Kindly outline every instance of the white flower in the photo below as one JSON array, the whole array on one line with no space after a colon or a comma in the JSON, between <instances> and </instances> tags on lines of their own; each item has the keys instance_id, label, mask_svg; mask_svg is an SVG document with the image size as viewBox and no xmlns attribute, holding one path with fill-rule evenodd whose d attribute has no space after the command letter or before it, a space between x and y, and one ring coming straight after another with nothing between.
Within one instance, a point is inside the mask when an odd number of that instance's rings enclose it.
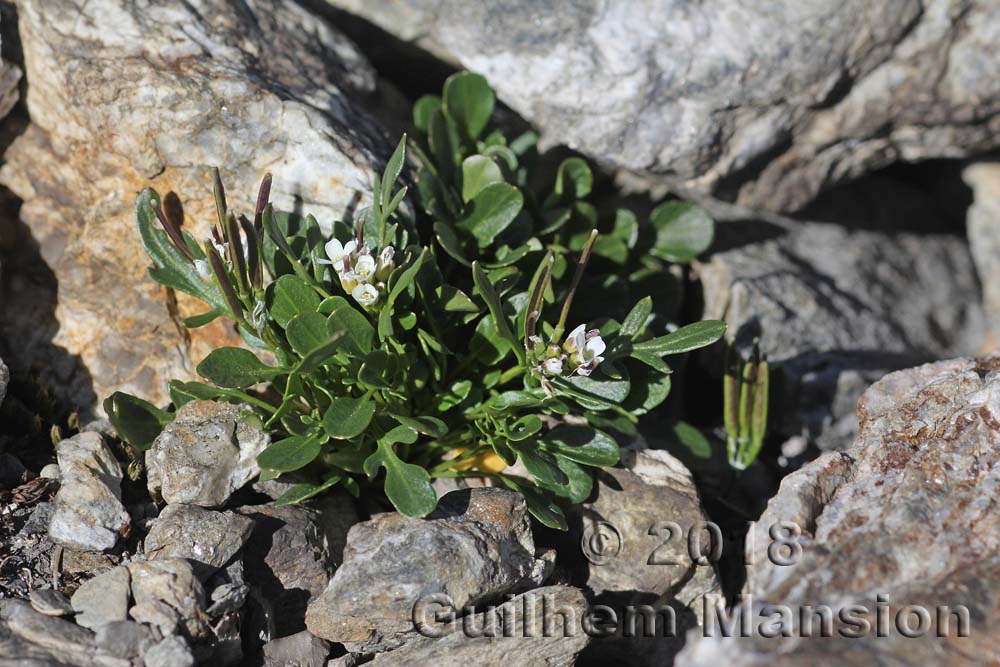
<instances>
[{"instance_id":1,"label":"white flower","mask_svg":"<svg viewBox=\"0 0 1000 667\"><path fill-rule=\"evenodd\" d=\"M605 359L601 356L606 349L606 345L597 329L586 331L586 326L582 324L571 331L563 345L563 349L570 355L570 360L575 367L573 372L580 375L587 376Z\"/></svg>"},{"instance_id":2,"label":"white flower","mask_svg":"<svg viewBox=\"0 0 1000 667\"><path fill-rule=\"evenodd\" d=\"M349 242L346 248L337 238L333 237L324 245L324 250L329 260L318 260L322 263L331 263L339 273L342 266L344 258L350 255L353 250L350 246L355 243L353 241Z\"/></svg>"},{"instance_id":3,"label":"white flower","mask_svg":"<svg viewBox=\"0 0 1000 667\"><path fill-rule=\"evenodd\" d=\"M259 335L262 331L266 322L266 317L264 313L264 303L258 300L251 315L250 322L254 327Z\"/></svg>"},{"instance_id":4,"label":"white flower","mask_svg":"<svg viewBox=\"0 0 1000 667\"><path fill-rule=\"evenodd\" d=\"M542 370L549 375L561 376L563 371L563 363L562 359L558 357L546 359L542 364Z\"/></svg>"},{"instance_id":5,"label":"white flower","mask_svg":"<svg viewBox=\"0 0 1000 667\"><path fill-rule=\"evenodd\" d=\"M193 262L196 271L201 279L206 282L210 282L213 276L211 268L207 260L199 259L195 259Z\"/></svg>"},{"instance_id":6,"label":"white flower","mask_svg":"<svg viewBox=\"0 0 1000 667\"><path fill-rule=\"evenodd\" d=\"M354 299L360 304L365 307L369 307L373 305L378 301L379 295L379 291L372 285L365 283L360 283L352 289L351 294Z\"/></svg>"},{"instance_id":7,"label":"white flower","mask_svg":"<svg viewBox=\"0 0 1000 667\"><path fill-rule=\"evenodd\" d=\"M216 251L222 259L227 260L228 243L221 243L210 237L209 240L212 244Z\"/></svg>"},{"instance_id":8,"label":"white flower","mask_svg":"<svg viewBox=\"0 0 1000 667\"><path fill-rule=\"evenodd\" d=\"M586 331L585 324L581 324L569 333L563 345L563 348L567 353L572 354L576 353L585 346L586 338Z\"/></svg>"},{"instance_id":9,"label":"white flower","mask_svg":"<svg viewBox=\"0 0 1000 667\"><path fill-rule=\"evenodd\" d=\"M374 275L376 271L376 261L370 254L363 254L355 261L353 270L361 282L368 282Z\"/></svg>"}]
</instances>

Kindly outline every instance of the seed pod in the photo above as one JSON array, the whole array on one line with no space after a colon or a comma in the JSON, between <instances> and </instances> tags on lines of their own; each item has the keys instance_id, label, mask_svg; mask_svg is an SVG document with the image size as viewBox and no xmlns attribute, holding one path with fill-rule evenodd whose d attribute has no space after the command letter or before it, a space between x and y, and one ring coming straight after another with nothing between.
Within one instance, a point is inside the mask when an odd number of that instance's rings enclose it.
<instances>
[{"instance_id":1,"label":"seed pod","mask_svg":"<svg viewBox=\"0 0 1000 667\"><path fill-rule=\"evenodd\" d=\"M206 244L206 251L216 279L222 290L225 298L234 318L239 321L243 319L244 315L242 308L235 294L223 261L214 247L210 244Z\"/></svg>"},{"instance_id":2,"label":"seed pod","mask_svg":"<svg viewBox=\"0 0 1000 667\"><path fill-rule=\"evenodd\" d=\"M213 167L213 173L214 185L213 189L217 212L217 216L219 225L224 227L226 223L226 218L227 206L224 187L221 178L220 170L216 167Z\"/></svg>"},{"instance_id":3,"label":"seed pod","mask_svg":"<svg viewBox=\"0 0 1000 667\"><path fill-rule=\"evenodd\" d=\"M173 221L169 220L160 207L158 205L153 207L154 213L166 233L173 244L184 256L193 261L194 257L187 245L179 228Z\"/></svg>"}]
</instances>

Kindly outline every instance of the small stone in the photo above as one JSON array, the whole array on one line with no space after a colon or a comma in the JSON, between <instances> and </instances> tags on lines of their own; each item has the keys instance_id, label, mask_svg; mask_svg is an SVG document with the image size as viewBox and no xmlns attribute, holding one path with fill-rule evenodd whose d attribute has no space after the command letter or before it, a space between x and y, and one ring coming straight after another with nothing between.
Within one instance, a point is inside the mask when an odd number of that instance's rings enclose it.
<instances>
[{"instance_id":1,"label":"small stone","mask_svg":"<svg viewBox=\"0 0 1000 667\"><path fill-rule=\"evenodd\" d=\"M37 589L30 592L29 597L30 604L35 611L48 616L65 616L75 613L69 600L64 593L50 589Z\"/></svg>"},{"instance_id":2,"label":"small stone","mask_svg":"<svg viewBox=\"0 0 1000 667\"><path fill-rule=\"evenodd\" d=\"M157 631L146 625L127 620L113 622L100 626L95 633L95 641L96 645L109 653L124 658L134 659L143 656L149 648L162 638Z\"/></svg>"},{"instance_id":3,"label":"small stone","mask_svg":"<svg viewBox=\"0 0 1000 667\"><path fill-rule=\"evenodd\" d=\"M202 585L195 575L193 567L188 561L181 559L160 559L162 560L132 562L127 565L132 578L132 594L137 606L144 603L162 603L175 612L181 621L181 626L186 636L192 639L198 639L208 634L208 625L205 610L205 594ZM158 613L163 614L162 608L157 608ZM141 620L133 614L133 620Z\"/></svg>"},{"instance_id":4,"label":"small stone","mask_svg":"<svg viewBox=\"0 0 1000 667\"><path fill-rule=\"evenodd\" d=\"M298 667L324 667L331 648L327 642L314 636L307 631L302 631L293 635L276 639L264 645L263 650L264 667L285 667L292 664Z\"/></svg>"},{"instance_id":5,"label":"small stone","mask_svg":"<svg viewBox=\"0 0 1000 667\"><path fill-rule=\"evenodd\" d=\"M71 605L77 615L75 619L77 624L90 629L96 629L108 623L127 620L129 606L131 577L128 569L124 566L118 566L83 583L72 596Z\"/></svg>"},{"instance_id":6,"label":"small stone","mask_svg":"<svg viewBox=\"0 0 1000 667\"><path fill-rule=\"evenodd\" d=\"M218 512L191 505L168 505L153 522L144 543L145 556L151 560L166 558L186 558L195 565L199 578L205 579L232 559L247 541L254 527L254 520L230 511Z\"/></svg>"},{"instance_id":7,"label":"small stone","mask_svg":"<svg viewBox=\"0 0 1000 667\"><path fill-rule=\"evenodd\" d=\"M60 667L64 665L78 665L82 667L133 667L132 663L107 652L95 644L93 633L67 620L38 613L28 603L18 600L0 600L0 667Z\"/></svg>"},{"instance_id":8,"label":"small stone","mask_svg":"<svg viewBox=\"0 0 1000 667\"><path fill-rule=\"evenodd\" d=\"M60 469L58 464L54 463L51 463L44 466L40 471L39 476L46 479L60 480Z\"/></svg>"},{"instance_id":9,"label":"small stone","mask_svg":"<svg viewBox=\"0 0 1000 667\"><path fill-rule=\"evenodd\" d=\"M188 645L183 638L171 635L149 649L144 656L145 667L194 667L195 659Z\"/></svg>"},{"instance_id":10,"label":"small stone","mask_svg":"<svg viewBox=\"0 0 1000 667\"><path fill-rule=\"evenodd\" d=\"M169 504L184 503L211 508L222 507L236 489L241 488L260 472L255 458L271 441L260 427L259 420L244 406L198 400L187 403L178 410L174 421L166 426L146 453L148 487L151 494L160 496Z\"/></svg>"},{"instance_id":11,"label":"small stone","mask_svg":"<svg viewBox=\"0 0 1000 667\"><path fill-rule=\"evenodd\" d=\"M416 635L411 613L415 602L434 593L448 593L457 608L541 584L530 577L546 570L538 565L525 502L520 494L496 487L455 491L442 498L436 511L426 519L413 519L397 513L385 513L351 527L344 553L344 561L321 596L310 603L306 616L306 625L312 634L343 645L352 653L371 653L393 649Z\"/></svg>"},{"instance_id":12,"label":"small stone","mask_svg":"<svg viewBox=\"0 0 1000 667\"><path fill-rule=\"evenodd\" d=\"M162 601L158 600L149 600L133 605L129 611L129 615L135 622L148 625L158 630L161 636L168 636L177 634L181 618L177 611Z\"/></svg>"},{"instance_id":13,"label":"small stone","mask_svg":"<svg viewBox=\"0 0 1000 667\"><path fill-rule=\"evenodd\" d=\"M115 548L121 535L126 531L130 523L130 518L121 502L122 469L99 433L84 432L60 442L56 448L61 474L61 484L54 501L55 509L50 520L48 533L51 540L65 547L87 551L109 551Z\"/></svg>"}]
</instances>

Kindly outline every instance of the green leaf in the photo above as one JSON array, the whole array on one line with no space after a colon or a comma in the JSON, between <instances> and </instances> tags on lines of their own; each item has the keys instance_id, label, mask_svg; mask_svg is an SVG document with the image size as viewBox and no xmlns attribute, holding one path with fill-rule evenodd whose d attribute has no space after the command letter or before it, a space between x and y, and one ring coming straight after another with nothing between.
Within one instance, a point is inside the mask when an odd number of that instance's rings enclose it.
<instances>
[{"instance_id":1,"label":"green leaf","mask_svg":"<svg viewBox=\"0 0 1000 667\"><path fill-rule=\"evenodd\" d=\"M287 371L280 368L269 366L260 361L252 352L243 348L231 347L223 347L212 351L197 367L197 371L201 376L222 387L242 389L275 377Z\"/></svg>"},{"instance_id":2,"label":"green leaf","mask_svg":"<svg viewBox=\"0 0 1000 667\"><path fill-rule=\"evenodd\" d=\"M427 133L429 126L431 117L433 113L442 109L442 101L440 97L433 95L424 95L416 101L413 107L413 122L415 127L422 132Z\"/></svg>"},{"instance_id":3,"label":"green leaf","mask_svg":"<svg viewBox=\"0 0 1000 667\"><path fill-rule=\"evenodd\" d=\"M478 262L473 262L473 276L475 285L479 290L493 318L499 336L509 344L519 360L523 360L524 352L519 341L514 335L504 313L497 293L492 283Z\"/></svg>"},{"instance_id":4,"label":"green leaf","mask_svg":"<svg viewBox=\"0 0 1000 667\"><path fill-rule=\"evenodd\" d=\"M466 139L474 141L482 133L491 117L495 106L495 96L486 79L480 75L469 72L459 72L449 77L444 84L443 93L444 109L462 130Z\"/></svg>"},{"instance_id":5,"label":"green leaf","mask_svg":"<svg viewBox=\"0 0 1000 667\"><path fill-rule=\"evenodd\" d=\"M477 313L481 309L473 302L469 296L457 288L450 285L440 285L435 291L435 297L439 306L445 311L450 312Z\"/></svg>"},{"instance_id":6,"label":"green leaf","mask_svg":"<svg viewBox=\"0 0 1000 667\"><path fill-rule=\"evenodd\" d=\"M315 311L299 313L290 320L286 328L286 337L293 350L302 356L323 344L330 338L330 333L327 327L327 318Z\"/></svg>"},{"instance_id":7,"label":"green leaf","mask_svg":"<svg viewBox=\"0 0 1000 667\"><path fill-rule=\"evenodd\" d=\"M469 211L457 225L468 231L476 238L481 249L492 244L496 237L510 225L521 211L523 204L522 193L512 185L500 182L487 185L478 192L469 203Z\"/></svg>"},{"instance_id":8,"label":"green leaf","mask_svg":"<svg viewBox=\"0 0 1000 667\"><path fill-rule=\"evenodd\" d=\"M454 229L445 223L435 222L433 226L434 233L439 244L445 251L450 256L465 266L471 266L471 262L466 257L459 240L455 233Z\"/></svg>"},{"instance_id":9,"label":"green leaf","mask_svg":"<svg viewBox=\"0 0 1000 667\"><path fill-rule=\"evenodd\" d=\"M173 421L174 415L161 410L144 400L123 392L114 392L104 401L103 406L118 436L140 451L148 449L167 423Z\"/></svg>"},{"instance_id":10,"label":"green leaf","mask_svg":"<svg viewBox=\"0 0 1000 667\"><path fill-rule=\"evenodd\" d=\"M410 266L406 268L392 286L379 314L378 327L379 338L383 340L394 333L392 318L394 304L402 292L412 285L428 252L425 248L420 253Z\"/></svg>"},{"instance_id":11,"label":"green leaf","mask_svg":"<svg viewBox=\"0 0 1000 667\"><path fill-rule=\"evenodd\" d=\"M520 492L525 499L529 512L540 522L544 525L551 528L564 531L568 530L568 525L563 512L559 505L545 494L523 484L519 484L507 476L499 479L511 489Z\"/></svg>"},{"instance_id":12,"label":"green leaf","mask_svg":"<svg viewBox=\"0 0 1000 667\"><path fill-rule=\"evenodd\" d=\"M420 466L403 462L395 453L390 442L385 439L379 439L377 450L364 462L365 471L376 471L380 465L386 469L385 489L386 495L398 511L407 516L414 517L425 516L434 510L437 504L437 497L430 480L428 472Z\"/></svg>"},{"instance_id":13,"label":"green leaf","mask_svg":"<svg viewBox=\"0 0 1000 667\"><path fill-rule=\"evenodd\" d=\"M589 471L584 467L567 458L561 457L556 457L558 467L567 477L567 483L561 485L545 483L540 483L539 485L566 499L573 504L583 503L589 496L593 487L593 479Z\"/></svg>"},{"instance_id":14,"label":"green leaf","mask_svg":"<svg viewBox=\"0 0 1000 667\"><path fill-rule=\"evenodd\" d=\"M268 291L268 311L271 317L284 329L297 314L317 311L320 304L320 298L307 281L297 276L291 275L282 275L274 282Z\"/></svg>"},{"instance_id":15,"label":"green leaf","mask_svg":"<svg viewBox=\"0 0 1000 667\"><path fill-rule=\"evenodd\" d=\"M321 444L315 436L293 436L273 443L257 456L257 463L261 468L283 473L298 470L306 466L318 457L321 451Z\"/></svg>"},{"instance_id":16,"label":"green leaf","mask_svg":"<svg viewBox=\"0 0 1000 667\"><path fill-rule=\"evenodd\" d=\"M325 315L330 315L335 310L342 307L350 306L350 303L344 298L340 296L331 296L322 300L317 308L318 312Z\"/></svg>"},{"instance_id":17,"label":"green leaf","mask_svg":"<svg viewBox=\"0 0 1000 667\"><path fill-rule=\"evenodd\" d=\"M333 400L323 418L323 427L329 436L339 439L348 439L358 436L366 430L371 422L376 410L375 402L367 397L358 398L344 397L338 397Z\"/></svg>"},{"instance_id":18,"label":"green leaf","mask_svg":"<svg viewBox=\"0 0 1000 667\"><path fill-rule=\"evenodd\" d=\"M526 441L510 441L510 445L519 455L524 466L532 476L540 482L562 485L568 483L568 476L560 469L554 456L538 448L536 440Z\"/></svg>"},{"instance_id":19,"label":"green leaf","mask_svg":"<svg viewBox=\"0 0 1000 667\"><path fill-rule=\"evenodd\" d=\"M690 203L682 201L670 201L659 206L651 213L650 222L657 232L651 254L668 261L685 263L690 261L709 248L714 238L714 221L704 210Z\"/></svg>"},{"instance_id":20,"label":"green leaf","mask_svg":"<svg viewBox=\"0 0 1000 667\"><path fill-rule=\"evenodd\" d=\"M394 185L400 174L405 160L405 152L407 139L406 134L404 134L386 165L381 181L381 185L380 192L375 194L380 197L380 203L384 216L392 198Z\"/></svg>"},{"instance_id":21,"label":"green leaf","mask_svg":"<svg viewBox=\"0 0 1000 667\"><path fill-rule=\"evenodd\" d=\"M593 175L585 160L578 157L570 157L563 161L558 168L555 185L555 193L565 200L583 199L590 194L593 182Z\"/></svg>"},{"instance_id":22,"label":"green leaf","mask_svg":"<svg viewBox=\"0 0 1000 667\"><path fill-rule=\"evenodd\" d=\"M489 184L503 182L503 176L498 165L493 159L480 155L474 155L465 159L462 164L462 195L463 201L468 202L474 198L479 192Z\"/></svg>"},{"instance_id":23,"label":"green leaf","mask_svg":"<svg viewBox=\"0 0 1000 667\"><path fill-rule=\"evenodd\" d=\"M341 340L346 333L339 331L328 335L326 339L303 356L301 360L292 370L293 373L304 374L311 373L341 349Z\"/></svg>"},{"instance_id":24,"label":"green leaf","mask_svg":"<svg viewBox=\"0 0 1000 667\"><path fill-rule=\"evenodd\" d=\"M375 331L368 318L349 304L335 309L327 320L327 329L332 333L343 332L343 337L338 348L348 355L363 358L372 350Z\"/></svg>"},{"instance_id":25,"label":"green leaf","mask_svg":"<svg viewBox=\"0 0 1000 667\"><path fill-rule=\"evenodd\" d=\"M589 409L610 409L625 400L630 390L630 382L626 379L616 380L591 376L572 376L568 378L552 378L552 384L577 400L580 404Z\"/></svg>"},{"instance_id":26,"label":"green leaf","mask_svg":"<svg viewBox=\"0 0 1000 667\"><path fill-rule=\"evenodd\" d=\"M694 457L698 459L710 459L712 454L712 447L710 442L698 428L686 422L678 421L673 423L665 438L666 441L672 444L678 444L683 447Z\"/></svg>"},{"instance_id":27,"label":"green leaf","mask_svg":"<svg viewBox=\"0 0 1000 667\"><path fill-rule=\"evenodd\" d=\"M210 323L219 317L226 314L227 311L223 309L213 308L213 309L204 313L186 318L183 323L186 328L192 329L201 327Z\"/></svg>"},{"instance_id":28,"label":"green leaf","mask_svg":"<svg viewBox=\"0 0 1000 667\"><path fill-rule=\"evenodd\" d=\"M522 441L538 433L542 429L543 425L542 419L537 415L525 415L517 419L507 430L510 441Z\"/></svg>"},{"instance_id":29,"label":"green leaf","mask_svg":"<svg viewBox=\"0 0 1000 667\"><path fill-rule=\"evenodd\" d=\"M667 335L638 343L633 346L634 352L663 356L683 353L704 347L718 341L726 331L726 325L723 321L707 320L685 326Z\"/></svg>"},{"instance_id":30,"label":"green leaf","mask_svg":"<svg viewBox=\"0 0 1000 667\"><path fill-rule=\"evenodd\" d=\"M619 462L620 452L617 442L608 434L588 426L560 425L540 438L539 443L543 449L581 464L600 467L613 466Z\"/></svg>"},{"instance_id":31,"label":"green leaf","mask_svg":"<svg viewBox=\"0 0 1000 667\"><path fill-rule=\"evenodd\" d=\"M296 505L334 486L344 480L344 476L339 474L333 474L320 484L300 483L291 487L274 502L274 506Z\"/></svg>"},{"instance_id":32,"label":"green leaf","mask_svg":"<svg viewBox=\"0 0 1000 667\"><path fill-rule=\"evenodd\" d=\"M274 411L273 407L257 398L239 390L222 388L195 381L183 382L173 379L169 384L169 393L176 408L192 400L207 400L230 399L252 404L270 411Z\"/></svg>"},{"instance_id":33,"label":"green leaf","mask_svg":"<svg viewBox=\"0 0 1000 667\"><path fill-rule=\"evenodd\" d=\"M441 420L435 417L429 416L411 417L394 414L389 415L400 424L410 428L419 433L427 435L436 438L443 437L448 431L447 425Z\"/></svg>"},{"instance_id":34,"label":"green leaf","mask_svg":"<svg viewBox=\"0 0 1000 667\"><path fill-rule=\"evenodd\" d=\"M650 315L652 310L652 297L646 296L636 303L623 321L618 333L619 336L634 339L637 334L641 331Z\"/></svg>"},{"instance_id":35,"label":"green leaf","mask_svg":"<svg viewBox=\"0 0 1000 667\"><path fill-rule=\"evenodd\" d=\"M375 349L366 356L358 374L359 381L370 387L377 388L391 388L391 380L388 376L389 357L388 353L380 349Z\"/></svg>"},{"instance_id":36,"label":"green leaf","mask_svg":"<svg viewBox=\"0 0 1000 667\"><path fill-rule=\"evenodd\" d=\"M649 366L658 372L666 374L671 372L670 368L662 358L650 353L642 351L632 351L630 355L633 358Z\"/></svg>"}]
</instances>

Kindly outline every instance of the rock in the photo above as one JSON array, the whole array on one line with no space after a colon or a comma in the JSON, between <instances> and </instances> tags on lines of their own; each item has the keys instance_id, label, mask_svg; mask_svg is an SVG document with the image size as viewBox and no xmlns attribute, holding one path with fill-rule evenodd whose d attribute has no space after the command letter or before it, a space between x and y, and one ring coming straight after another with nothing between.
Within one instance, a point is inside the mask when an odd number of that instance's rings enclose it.
<instances>
[{"instance_id":1,"label":"rock","mask_svg":"<svg viewBox=\"0 0 1000 667\"><path fill-rule=\"evenodd\" d=\"M132 667L131 662L117 657L95 645L92 633L64 619L44 615L33 610L27 603L17 600L0 600L0 667L61 667L65 665L76 667Z\"/></svg>"},{"instance_id":2,"label":"rock","mask_svg":"<svg viewBox=\"0 0 1000 667\"><path fill-rule=\"evenodd\" d=\"M375 667L400 667L414 665L434 665L438 667L466 667L470 665L517 665L521 667L572 667L590 639L583 626L588 607L586 599L580 589L564 586L548 586L527 592L483 613L459 618L451 628L438 625L431 620L425 632L432 635L418 638L395 650L377 655L371 664ZM443 607L435 607L428 616Z\"/></svg>"},{"instance_id":3,"label":"rock","mask_svg":"<svg viewBox=\"0 0 1000 667\"><path fill-rule=\"evenodd\" d=\"M60 617L69 615L75 613L72 607L69 600L64 593L50 589L37 589L30 592L29 599L32 608L43 615Z\"/></svg>"},{"instance_id":4,"label":"rock","mask_svg":"<svg viewBox=\"0 0 1000 667\"><path fill-rule=\"evenodd\" d=\"M176 636L172 636L164 639L149 649L144 657L146 667L194 667L195 661L193 654L183 638Z\"/></svg>"},{"instance_id":5,"label":"rock","mask_svg":"<svg viewBox=\"0 0 1000 667\"><path fill-rule=\"evenodd\" d=\"M181 620L179 612L161 600L150 600L135 604L129 611L129 616L136 622L154 628L162 637L178 634Z\"/></svg>"},{"instance_id":6,"label":"rock","mask_svg":"<svg viewBox=\"0 0 1000 667\"><path fill-rule=\"evenodd\" d=\"M131 659L140 659L159 639L158 633L149 626L131 621L116 621L100 626L95 633L95 642L98 647L116 656Z\"/></svg>"},{"instance_id":7,"label":"rock","mask_svg":"<svg viewBox=\"0 0 1000 667\"><path fill-rule=\"evenodd\" d=\"M18 4L18 22L28 81L27 105L32 124L6 153L0 181L24 200L20 213L58 289L12 293L1 334L14 345L10 356L21 365L43 368L42 378L75 404L90 406L117 389L166 405L169 378L194 379L194 365L212 348L237 339L224 322L187 332L175 324L172 299L145 274L149 262L134 231L134 197L145 186L179 194L190 232L204 237L214 209L210 168L221 167L231 206L250 212L264 171L274 173L273 199L280 211L300 206L327 224L367 204L373 179L394 147L362 106L375 89L376 74L352 44L321 19L295 4L272 0L233 4L227 0L206 0L149 8L124 0L29 0ZM184 317L205 308L183 297L176 306Z\"/></svg>"},{"instance_id":8,"label":"rock","mask_svg":"<svg viewBox=\"0 0 1000 667\"><path fill-rule=\"evenodd\" d=\"M782 436L806 435L823 449L846 449L858 429L853 408L864 389L887 372L944 356L977 352L986 338L986 323L979 300L978 285L964 241L950 234L885 233L818 223L799 223L772 239L762 238L768 226L745 223L721 225L719 251L696 267L704 291L704 318L725 320L742 351L747 353L756 335L771 363L773 375L769 433ZM718 347L699 357L711 372L721 373L722 361Z\"/></svg>"},{"instance_id":9,"label":"rock","mask_svg":"<svg viewBox=\"0 0 1000 667\"><path fill-rule=\"evenodd\" d=\"M217 573L206 585L206 590L211 590L210 597L211 604L207 610L208 615L212 618L217 618L241 608L246 600L249 593L249 588L245 582L244 566L242 559L235 559L223 570Z\"/></svg>"},{"instance_id":10,"label":"rock","mask_svg":"<svg viewBox=\"0 0 1000 667\"><path fill-rule=\"evenodd\" d=\"M118 566L83 583L72 596L71 605L76 614L76 623L86 628L95 629L112 622L127 620L131 593L131 579L129 569L124 566Z\"/></svg>"},{"instance_id":11,"label":"rock","mask_svg":"<svg viewBox=\"0 0 1000 667\"><path fill-rule=\"evenodd\" d=\"M337 564L341 561L349 526L357 522L358 517L350 498L345 495L335 494L315 507L266 505L243 507L237 511L255 521L254 531L244 554L247 578L274 607L275 629L278 637L292 634L304 629L304 616L308 603L323 593Z\"/></svg>"},{"instance_id":12,"label":"rock","mask_svg":"<svg viewBox=\"0 0 1000 667\"><path fill-rule=\"evenodd\" d=\"M334 5L360 15L396 35L487 77L502 101L540 128L547 142L566 144L615 166L648 174L654 182L759 208L788 211L803 206L824 187L901 160L969 156L1000 146L1000 88L988 74L999 69L1000 55L994 48L1000 11L996 3L970 0L958 7L948 0L894 0L873 5L863 0L838 2L780 0L769 4L766 11L731 0L706 6L690 0L564 3L511 0L497 4L466 3L459 0L409 0L405 3L374 3L361 0L327 0Z\"/></svg>"},{"instance_id":13,"label":"rock","mask_svg":"<svg viewBox=\"0 0 1000 667\"><path fill-rule=\"evenodd\" d=\"M245 544L255 526L252 520L231 511L219 512L204 509L194 505L167 505L153 524L144 542L144 553L149 560L164 558L182 558L190 560L202 580L229 562Z\"/></svg>"},{"instance_id":14,"label":"rock","mask_svg":"<svg viewBox=\"0 0 1000 667\"><path fill-rule=\"evenodd\" d=\"M197 639L206 635L208 631L205 609L205 595L203 587L195 576L192 566L188 561L180 559L164 559L152 561L128 563L128 568L132 578L132 593L136 606L148 604L166 618L170 617L169 612L163 609L158 603L175 612L180 621L183 632L188 638ZM134 607L131 614L134 620L145 623L144 618L138 618Z\"/></svg>"},{"instance_id":15,"label":"rock","mask_svg":"<svg viewBox=\"0 0 1000 667\"><path fill-rule=\"evenodd\" d=\"M609 661L627 665L671 664L673 655L680 649L683 632L701 621L703 596L719 591L720 585L714 566L722 549L722 534L706 520L692 476L679 460L662 450L623 450L622 461L626 469L609 469L599 472L596 497L571 511L580 518L581 542L589 571L585 584L593 591L595 604L609 605L622 620L630 608L647 604L656 609L671 606L676 628L657 627L655 637L616 635L593 642L587 649L587 659L595 662Z\"/></svg>"},{"instance_id":16,"label":"rock","mask_svg":"<svg viewBox=\"0 0 1000 667\"><path fill-rule=\"evenodd\" d=\"M9 369L2 359L0 359L0 404L2 404L4 398L5 398L10 379Z\"/></svg>"},{"instance_id":17,"label":"rock","mask_svg":"<svg viewBox=\"0 0 1000 667\"><path fill-rule=\"evenodd\" d=\"M241 488L260 472L255 458L271 442L258 421L245 406L209 401L191 401L179 409L173 422L166 426L146 453L147 482L150 493L161 497L168 503L186 503L210 508L223 506L233 492Z\"/></svg>"},{"instance_id":18,"label":"rock","mask_svg":"<svg viewBox=\"0 0 1000 667\"><path fill-rule=\"evenodd\" d=\"M344 561L321 596L310 603L306 616L306 627L315 635L344 645L351 653L375 653L399 646L416 633L410 613L415 602L438 593L447 594L459 608L539 585L529 577L539 571L525 503L519 494L496 487L452 492L440 500L437 510L426 519L412 519L397 513L384 513L356 525L349 531Z\"/></svg>"},{"instance_id":19,"label":"rock","mask_svg":"<svg viewBox=\"0 0 1000 667\"><path fill-rule=\"evenodd\" d=\"M973 202L967 211L966 226L970 249L982 286L984 304L995 330L1000 332L1000 162L979 162L971 165L964 170L963 179L973 191Z\"/></svg>"},{"instance_id":20,"label":"rock","mask_svg":"<svg viewBox=\"0 0 1000 667\"><path fill-rule=\"evenodd\" d=\"M312 635L307 631L302 631L293 635L276 639L264 645L263 650L263 661L264 667L284 667L288 665L294 665L298 667L325 667L326 659L330 652L330 648L327 642Z\"/></svg>"},{"instance_id":21,"label":"rock","mask_svg":"<svg viewBox=\"0 0 1000 667\"><path fill-rule=\"evenodd\" d=\"M84 551L108 551L114 549L119 539L129 528L130 518L121 502L121 490L122 470L110 449L98 433L84 432L60 442L56 448L61 474L61 484L55 498L55 509L50 520L48 533L51 540L63 546Z\"/></svg>"},{"instance_id":22,"label":"rock","mask_svg":"<svg viewBox=\"0 0 1000 667\"><path fill-rule=\"evenodd\" d=\"M0 456L0 488L11 489L15 488L28 481L33 476L21 462L18 458L3 452Z\"/></svg>"},{"instance_id":23,"label":"rock","mask_svg":"<svg viewBox=\"0 0 1000 667\"><path fill-rule=\"evenodd\" d=\"M795 630L792 638L777 640L757 636L746 639L705 638L684 649L677 665L709 665L726 655L726 664L838 665L907 664L980 665L996 658L1000 640L992 630L1000 620L1000 527L993 507L1000 481L1000 359L956 359L889 374L866 391L857 408L862 430L847 453L828 453L787 477L746 540L748 571L745 590L756 604L779 604L793 609L827 606L836 620L851 604L860 607L854 614L869 623L869 630L856 639L842 635L843 624L835 621L833 638L812 642ZM913 606L922 608L936 627L914 637L903 636L922 623ZM965 636L956 636L962 623L960 606L967 612ZM884 636L877 637L879 613L886 616ZM767 610L754 608L754 626ZM941 623L949 616L950 632Z\"/></svg>"},{"instance_id":24,"label":"rock","mask_svg":"<svg viewBox=\"0 0 1000 667\"><path fill-rule=\"evenodd\" d=\"M49 479L60 480L60 470L58 464L50 463L43 467L39 473L39 477Z\"/></svg>"}]
</instances>

